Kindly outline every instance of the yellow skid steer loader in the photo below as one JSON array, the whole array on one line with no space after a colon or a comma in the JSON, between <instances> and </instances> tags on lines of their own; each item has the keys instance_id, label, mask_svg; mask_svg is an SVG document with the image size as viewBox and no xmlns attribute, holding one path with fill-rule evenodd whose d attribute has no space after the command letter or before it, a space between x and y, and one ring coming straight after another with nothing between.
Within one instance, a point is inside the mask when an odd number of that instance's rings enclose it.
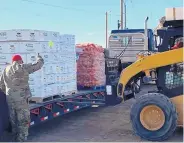
<instances>
[{"instance_id":1,"label":"yellow skid steer loader","mask_svg":"<svg viewBox=\"0 0 184 143\"><path fill-rule=\"evenodd\" d=\"M131 86L134 81L142 76L149 81L150 77L148 78L145 73L153 69L157 70L156 71L156 79L157 91L151 91L146 94L141 96L137 98L131 109L130 117L133 129L136 134L142 138L152 141L161 141L165 140L171 136L175 130L177 126L183 127L183 64L183 20L175 20L173 21L167 21L163 24L163 28L157 30L157 36L160 40L157 53L153 53L138 59L135 63L132 64L122 71L117 88L118 96L122 97L124 102L125 101L132 98L135 96L134 88L132 88L131 94L125 94L125 89Z\"/></svg>"}]
</instances>

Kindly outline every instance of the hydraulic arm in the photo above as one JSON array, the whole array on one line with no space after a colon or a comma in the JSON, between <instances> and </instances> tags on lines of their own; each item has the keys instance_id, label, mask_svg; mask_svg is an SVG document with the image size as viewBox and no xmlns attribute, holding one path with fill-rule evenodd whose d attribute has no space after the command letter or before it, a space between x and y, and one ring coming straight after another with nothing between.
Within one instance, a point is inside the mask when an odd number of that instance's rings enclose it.
<instances>
[{"instance_id":1,"label":"hydraulic arm","mask_svg":"<svg viewBox=\"0 0 184 143\"><path fill-rule=\"evenodd\" d=\"M124 94L125 88L128 82L134 77L141 72L148 70L165 66L174 64L183 62L183 48L178 48L180 49L171 50L164 52L158 53L148 56L142 57L144 58L139 59L134 63L129 66L122 71L117 88L117 90L118 96L122 96L123 100L127 100L125 99L124 98Z\"/></svg>"}]
</instances>

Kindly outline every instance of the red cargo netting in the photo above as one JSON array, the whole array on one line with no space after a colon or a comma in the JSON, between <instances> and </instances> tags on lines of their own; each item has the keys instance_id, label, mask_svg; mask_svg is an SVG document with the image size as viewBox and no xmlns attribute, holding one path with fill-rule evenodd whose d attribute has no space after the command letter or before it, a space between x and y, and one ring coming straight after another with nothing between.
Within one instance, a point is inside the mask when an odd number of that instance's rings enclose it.
<instances>
[{"instance_id":1,"label":"red cargo netting","mask_svg":"<svg viewBox=\"0 0 184 143\"><path fill-rule=\"evenodd\" d=\"M81 48L83 49L83 53L80 56L77 62L77 81L78 85L83 86L91 87L96 86L101 86L105 85L105 62L104 53L103 55L104 50L101 46L93 44L80 44L76 45L77 48Z\"/></svg>"}]
</instances>

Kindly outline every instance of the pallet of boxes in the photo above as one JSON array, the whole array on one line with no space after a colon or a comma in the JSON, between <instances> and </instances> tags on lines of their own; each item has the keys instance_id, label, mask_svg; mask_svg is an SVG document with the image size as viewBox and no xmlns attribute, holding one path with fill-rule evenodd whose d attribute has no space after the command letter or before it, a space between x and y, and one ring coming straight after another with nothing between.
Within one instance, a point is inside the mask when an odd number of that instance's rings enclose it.
<instances>
[{"instance_id":1,"label":"pallet of boxes","mask_svg":"<svg viewBox=\"0 0 184 143\"><path fill-rule=\"evenodd\" d=\"M23 57L24 63L32 63L36 62L38 52L43 58L45 62L41 70L34 73L29 76L29 82L30 88L32 95L31 101L38 102L42 102L55 99L53 98L61 98L76 92L77 91L76 74L76 61L75 40L75 36L65 34L61 36L59 32L55 32L36 30L27 30L20 29L16 30L8 30L0 31L0 72L2 72L7 65L11 63L11 59L14 54L19 54Z\"/></svg>"}]
</instances>

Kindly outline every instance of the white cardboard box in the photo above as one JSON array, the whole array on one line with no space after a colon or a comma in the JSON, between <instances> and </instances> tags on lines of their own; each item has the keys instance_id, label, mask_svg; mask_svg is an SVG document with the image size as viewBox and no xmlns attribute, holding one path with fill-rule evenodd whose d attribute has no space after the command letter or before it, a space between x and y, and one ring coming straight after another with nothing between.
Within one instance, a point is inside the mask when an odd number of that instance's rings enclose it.
<instances>
[{"instance_id":1,"label":"white cardboard box","mask_svg":"<svg viewBox=\"0 0 184 143\"><path fill-rule=\"evenodd\" d=\"M51 64L48 64L48 70L49 74L54 74L54 66L51 62Z\"/></svg>"},{"instance_id":2,"label":"white cardboard box","mask_svg":"<svg viewBox=\"0 0 184 143\"><path fill-rule=\"evenodd\" d=\"M58 32L52 32L54 31L50 32L51 36L51 40L57 42L59 42L60 38L60 33Z\"/></svg>"},{"instance_id":3,"label":"white cardboard box","mask_svg":"<svg viewBox=\"0 0 184 143\"><path fill-rule=\"evenodd\" d=\"M59 32L48 31L40 30L24 29L15 29L11 30L1 30L0 33L0 41L18 40L35 41L55 41L59 42Z\"/></svg>"},{"instance_id":4,"label":"white cardboard box","mask_svg":"<svg viewBox=\"0 0 184 143\"><path fill-rule=\"evenodd\" d=\"M40 47L43 53L48 53L49 51L49 43L47 42L39 42Z\"/></svg>"},{"instance_id":5,"label":"white cardboard box","mask_svg":"<svg viewBox=\"0 0 184 143\"><path fill-rule=\"evenodd\" d=\"M31 53L29 52L33 53L37 53L35 54L40 53L48 53L50 52L49 47L49 43L47 42L20 42L20 47L19 45L20 49L20 53Z\"/></svg>"},{"instance_id":6,"label":"white cardboard box","mask_svg":"<svg viewBox=\"0 0 184 143\"><path fill-rule=\"evenodd\" d=\"M70 91L77 91L77 82L78 81L74 80L72 81L71 81L70 85L71 87L70 86Z\"/></svg>"},{"instance_id":7,"label":"white cardboard box","mask_svg":"<svg viewBox=\"0 0 184 143\"><path fill-rule=\"evenodd\" d=\"M45 85L41 87L40 90L40 95L37 95L37 97L45 97L49 96L49 87Z\"/></svg>"},{"instance_id":8,"label":"white cardboard box","mask_svg":"<svg viewBox=\"0 0 184 143\"><path fill-rule=\"evenodd\" d=\"M51 84L55 84L56 83L55 76L54 74L49 74L51 75L47 75L47 78L48 82L46 83Z\"/></svg>"},{"instance_id":9,"label":"white cardboard box","mask_svg":"<svg viewBox=\"0 0 184 143\"><path fill-rule=\"evenodd\" d=\"M62 72L62 63L61 66L58 62L58 64L53 64L53 73L57 74L61 74Z\"/></svg>"},{"instance_id":10,"label":"white cardboard box","mask_svg":"<svg viewBox=\"0 0 184 143\"><path fill-rule=\"evenodd\" d=\"M60 75L60 77L61 83L60 81L61 84L65 83L65 77L62 75L64 74Z\"/></svg>"},{"instance_id":11,"label":"white cardboard box","mask_svg":"<svg viewBox=\"0 0 184 143\"><path fill-rule=\"evenodd\" d=\"M39 41L50 41L50 33L48 31L40 30L39 33Z\"/></svg>"},{"instance_id":12,"label":"white cardboard box","mask_svg":"<svg viewBox=\"0 0 184 143\"><path fill-rule=\"evenodd\" d=\"M55 42L52 47L48 46L48 52L51 53L56 53L56 47Z\"/></svg>"},{"instance_id":13,"label":"white cardboard box","mask_svg":"<svg viewBox=\"0 0 184 143\"><path fill-rule=\"evenodd\" d=\"M41 75L41 83L39 84L43 85L47 85L49 82L48 75Z\"/></svg>"},{"instance_id":14,"label":"white cardboard box","mask_svg":"<svg viewBox=\"0 0 184 143\"><path fill-rule=\"evenodd\" d=\"M41 75L48 75L50 73L49 68L47 65L49 64L44 64L42 68L39 70L41 73Z\"/></svg>"},{"instance_id":15,"label":"white cardboard box","mask_svg":"<svg viewBox=\"0 0 184 143\"><path fill-rule=\"evenodd\" d=\"M45 97L49 96L48 90L49 92L49 90L47 85L43 85L41 86L37 87L39 86L30 86L31 92L32 93L34 97Z\"/></svg>"},{"instance_id":16,"label":"white cardboard box","mask_svg":"<svg viewBox=\"0 0 184 143\"><path fill-rule=\"evenodd\" d=\"M41 77L40 77L36 75L33 74L29 75L29 85L37 86L41 85Z\"/></svg>"},{"instance_id":17,"label":"white cardboard box","mask_svg":"<svg viewBox=\"0 0 184 143\"><path fill-rule=\"evenodd\" d=\"M20 46L18 42L0 42L0 53L4 53L8 54L13 53L20 53L20 48L19 50Z\"/></svg>"},{"instance_id":18,"label":"white cardboard box","mask_svg":"<svg viewBox=\"0 0 184 143\"><path fill-rule=\"evenodd\" d=\"M8 30L0 30L0 41L7 41L8 39L9 34L10 36L10 31Z\"/></svg>"},{"instance_id":19,"label":"white cardboard box","mask_svg":"<svg viewBox=\"0 0 184 143\"><path fill-rule=\"evenodd\" d=\"M63 94L61 93L65 93L66 88L65 88L64 84L60 84L60 89L61 89L60 93Z\"/></svg>"},{"instance_id":20,"label":"white cardboard box","mask_svg":"<svg viewBox=\"0 0 184 143\"><path fill-rule=\"evenodd\" d=\"M44 60L44 63L52 63L52 54L48 53L40 53L40 54Z\"/></svg>"},{"instance_id":21,"label":"white cardboard box","mask_svg":"<svg viewBox=\"0 0 184 143\"><path fill-rule=\"evenodd\" d=\"M56 84L55 87L56 85L56 90L57 94L61 94L61 88L60 84Z\"/></svg>"},{"instance_id":22,"label":"white cardboard box","mask_svg":"<svg viewBox=\"0 0 184 143\"><path fill-rule=\"evenodd\" d=\"M58 42L59 40L59 32L48 31L40 30L39 33L39 41L49 41Z\"/></svg>"},{"instance_id":23,"label":"white cardboard box","mask_svg":"<svg viewBox=\"0 0 184 143\"><path fill-rule=\"evenodd\" d=\"M52 54L52 58L53 62L57 63L61 62L60 55L60 53L56 53L58 52Z\"/></svg>"},{"instance_id":24,"label":"white cardboard box","mask_svg":"<svg viewBox=\"0 0 184 143\"><path fill-rule=\"evenodd\" d=\"M60 93L66 93L67 91L67 83L63 83L62 86L62 92Z\"/></svg>"},{"instance_id":25,"label":"white cardboard box","mask_svg":"<svg viewBox=\"0 0 184 143\"><path fill-rule=\"evenodd\" d=\"M30 91L32 95L32 97L39 96L40 94L40 92L38 91L40 91L38 86L30 85L29 88L30 86Z\"/></svg>"},{"instance_id":26,"label":"white cardboard box","mask_svg":"<svg viewBox=\"0 0 184 143\"><path fill-rule=\"evenodd\" d=\"M0 54L0 64L2 64L5 63L3 64L8 63L12 63L12 54Z\"/></svg>"},{"instance_id":27,"label":"white cardboard box","mask_svg":"<svg viewBox=\"0 0 184 143\"><path fill-rule=\"evenodd\" d=\"M46 91L47 89L47 94L44 96L49 96L54 95L56 94L52 92L54 92L52 85L48 85Z\"/></svg>"},{"instance_id":28,"label":"white cardboard box","mask_svg":"<svg viewBox=\"0 0 184 143\"><path fill-rule=\"evenodd\" d=\"M57 42L55 42L54 46L55 52L58 52L56 53L61 52L60 44Z\"/></svg>"},{"instance_id":29,"label":"white cardboard box","mask_svg":"<svg viewBox=\"0 0 184 143\"><path fill-rule=\"evenodd\" d=\"M20 53L39 53L43 52L42 48L41 47L41 42L20 42Z\"/></svg>"},{"instance_id":30,"label":"white cardboard box","mask_svg":"<svg viewBox=\"0 0 184 143\"><path fill-rule=\"evenodd\" d=\"M31 41L36 41L39 37L39 31L35 30L25 29L12 29L14 30L9 30L7 34L8 34L7 39L8 40L19 40L17 41L21 40L20 41L24 40L28 41L26 40Z\"/></svg>"},{"instance_id":31,"label":"white cardboard box","mask_svg":"<svg viewBox=\"0 0 184 143\"><path fill-rule=\"evenodd\" d=\"M179 7L175 8L166 8L166 21L177 20L183 20L183 7Z\"/></svg>"},{"instance_id":32,"label":"white cardboard box","mask_svg":"<svg viewBox=\"0 0 184 143\"><path fill-rule=\"evenodd\" d=\"M60 74L55 74L54 77L55 83L60 84L61 82L61 78Z\"/></svg>"},{"instance_id":33,"label":"white cardboard box","mask_svg":"<svg viewBox=\"0 0 184 143\"><path fill-rule=\"evenodd\" d=\"M8 65L0 65L0 76L1 76L4 70L7 66Z\"/></svg>"},{"instance_id":34,"label":"white cardboard box","mask_svg":"<svg viewBox=\"0 0 184 143\"><path fill-rule=\"evenodd\" d=\"M36 63L37 57L38 56L34 53L29 53L31 54L26 54L27 58L27 63Z\"/></svg>"}]
</instances>

